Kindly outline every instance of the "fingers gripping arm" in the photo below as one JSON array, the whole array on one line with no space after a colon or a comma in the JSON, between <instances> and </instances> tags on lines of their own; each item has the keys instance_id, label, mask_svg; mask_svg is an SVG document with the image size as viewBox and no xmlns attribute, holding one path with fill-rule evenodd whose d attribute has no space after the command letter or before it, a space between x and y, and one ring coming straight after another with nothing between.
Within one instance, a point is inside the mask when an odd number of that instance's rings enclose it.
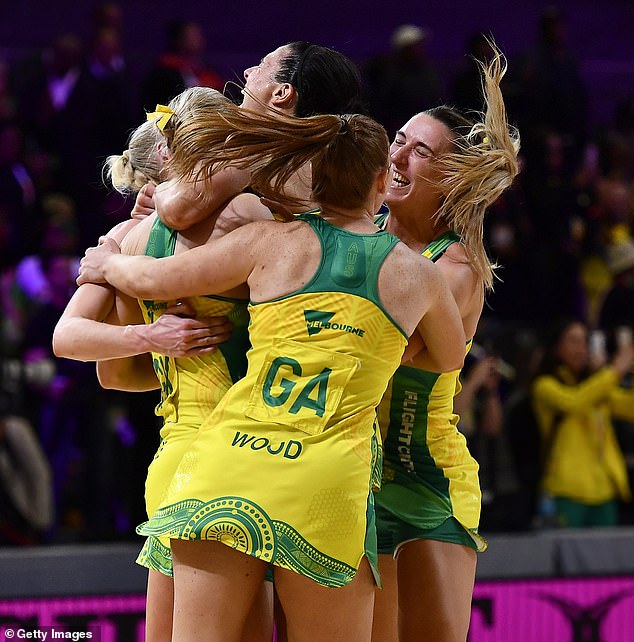
<instances>
[{"instance_id":1,"label":"fingers gripping arm","mask_svg":"<svg viewBox=\"0 0 634 642\"><path fill-rule=\"evenodd\" d=\"M223 292L246 282L255 265L255 257L260 240L262 223L254 223L245 226L207 245L195 248L178 255L159 259L143 256L124 256L119 254L117 245L107 238L97 248L89 248L81 262L77 283L107 281L119 290L137 298L167 300Z\"/></svg>"}]
</instances>

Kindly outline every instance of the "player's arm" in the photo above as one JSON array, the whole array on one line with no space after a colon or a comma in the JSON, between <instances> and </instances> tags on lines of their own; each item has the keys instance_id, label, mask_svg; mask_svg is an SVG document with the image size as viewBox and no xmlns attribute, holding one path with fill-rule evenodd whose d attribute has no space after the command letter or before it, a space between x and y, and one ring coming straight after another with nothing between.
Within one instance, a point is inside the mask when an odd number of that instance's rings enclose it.
<instances>
[{"instance_id":1,"label":"player's arm","mask_svg":"<svg viewBox=\"0 0 634 642\"><path fill-rule=\"evenodd\" d=\"M137 354L141 351L138 340L131 336L124 336L124 328L114 326L102 323L113 311L115 303L114 289L110 285L86 283L77 289L66 306L54 330L52 342L55 356L84 361L93 361ZM113 227L107 236L119 242L138 225L136 220L130 220ZM135 322L144 323L137 305L138 313Z\"/></svg>"},{"instance_id":2,"label":"player's arm","mask_svg":"<svg viewBox=\"0 0 634 642\"><path fill-rule=\"evenodd\" d=\"M227 168L204 180L196 180L172 179L158 185L154 192L153 197L156 212L164 223L174 230L183 230L203 220L224 206L233 197L241 192L247 185L249 181L249 173L233 168Z\"/></svg>"},{"instance_id":3,"label":"player's arm","mask_svg":"<svg viewBox=\"0 0 634 642\"><path fill-rule=\"evenodd\" d=\"M194 319L183 313L181 309L174 309L175 314L165 314L152 324L145 324L137 300L117 294L112 287L106 284L83 283L76 291L68 303L57 324L53 336L53 350L56 356L83 361L101 361L138 355L148 352L156 352L176 357L187 356L212 351L214 345L226 337L226 321L221 318ZM129 252L135 253L144 243L143 226L151 225L151 221L146 219L126 235L123 242ZM121 231L120 225L113 230Z\"/></svg>"},{"instance_id":4,"label":"player's arm","mask_svg":"<svg viewBox=\"0 0 634 642\"><path fill-rule=\"evenodd\" d=\"M114 351L121 351L123 346L137 344L136 349L131 348L129 356L125 355L121 358L108 357L97 361L96 368L97 376L100 384L103 388L130 391L144 391L156 389L160 386L153 368L152 360L146 338L138 332L151 328L143 323L138 302L134 299L117 291L113 307L101 326L108 329L116 329L120 332L119 343L115 344Z\"/></svg>"},{"instance_id":5,"label":"player's arm","mask_svg":"<svg viewBox=\"0 0 634 642\"><path fill-rule=\"evenodd\" d=\"M457 305L463 322L463 329L470 314L475 314L474 310L480 310L482 305L482 290L477 285L473 268L467 263L444 256L435 264L442 274ZM403 357L403 364L425 351L425 344L419 333L415 332L411 337Z\"/></svg>"},{"instance_id":6,"label":"player's arm","mask_svg":"<svg viewBox=\"0 0 634 642\"><path fill-rule=\"evenodd\" d=\"M254 194L247 193L243 193L234 197L224 208L219 215L214 226L210 239L212 242L228 233L237 229L249 223L259 221L270 221L274 219L272 212L267 206L263 204L261 199Z\"/></svg>"},{"instance_id":7,"label":"player's arm","mask_svg":"<svg viewBox=\"0 0 634 642\"><path fill-rule=\"evenodd\" d=\"M88 249L81 262L78 283L108 281L116 288L138 298L149 299L169 300L181 297L190 297L224 292L246 282L254 269L256 252L259 245L268 235L269 227L283 224L272 223L252 223L230 233L212 243L169 257L157 259L144 256L125 256L120 254L118 246L111 239L103 239L98 247Z\"/></svg>"},{"instance_id":8,"label":"player's arm","mask_svg":"<svg viewBox=\"0 0 634 642\"><path fill-rule=\"evenodd\" d=\"M420 282L425 284L425 294L428 304L424 315L418 324L416 331L421 335L427 353L432 365L431 369L441 372L456 370L461 368L464 361L466 340L460 312L446 280L438 268L432 262L421 262L422 271L424 275Z\"/></svg>"}]
</instances>

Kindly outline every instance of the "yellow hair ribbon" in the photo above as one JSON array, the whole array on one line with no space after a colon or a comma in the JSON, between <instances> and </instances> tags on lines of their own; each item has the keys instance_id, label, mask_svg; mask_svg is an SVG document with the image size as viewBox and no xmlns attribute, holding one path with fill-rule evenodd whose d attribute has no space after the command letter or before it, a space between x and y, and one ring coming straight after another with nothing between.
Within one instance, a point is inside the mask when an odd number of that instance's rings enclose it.
<instances>
[{"instance_id":1,"label":"yellow hair ribbon","mask_svg":"<svg viewBox=\"0 0 634 642\"><path fill-rule=\"evenodd\" d=\"M152 120L159 119L155 121L157 126L163 132L172 117L175 113L170 107L158 104L157 103L155 111L147 114L147 120Z\"/></svg>"}]
</instances>

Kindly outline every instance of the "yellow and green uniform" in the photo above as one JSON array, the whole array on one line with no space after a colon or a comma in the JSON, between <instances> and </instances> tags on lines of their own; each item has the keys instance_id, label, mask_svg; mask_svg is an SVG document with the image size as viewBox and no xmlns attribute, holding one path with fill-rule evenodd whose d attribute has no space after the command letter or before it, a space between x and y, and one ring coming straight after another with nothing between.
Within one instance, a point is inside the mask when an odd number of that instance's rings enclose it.
<instances>
[{"instance_id":1,"label":"yellow and green uniform","mask_svg":"<svg viewBox=\"0 0 634 642\"><path fill-rule=\"evenodd\" d=\"M483 551L487 543L477 533L480 515L481 497L478 475L478 464L468 451L465 438L457 429L458 416L453 412L453 398L460 391L459 370L446 373L433 373L418 367L415 358L408 364L400 366L391 381L379 407L378 416L383 442L383 472L381 489L375 496L379 553L395 553L401 544L412 539L428 538L462 544ZM448 231L432 243L421 253L433 261L437 260L452 243L460 241L458 236Z\"/></svg>"},{"instance_id":2,"label":"yellow and green uniform","mask_svg":"<svg viewBox=\"0 0 634 642\"><path fill-rule=\"evenodd\" d=\"M376 290L380 266L399 240L387 233L357 234L332 226L313 212L298 217L313 228L322 245L322 259L316 273L304 287L279 299L250 305L250 340L247 376L233 386L204 424L175 474L166 503L138 530L141 534L220 541L244 553L297 572L327 587L337 587L351 582L365 552L372 564L376 559L371 486L379 445L374 428L376 407L399 362L408 339L382 307Z\"/></svg>"},{"instance_id":3,"label":"yellow and green uniform","mask_svg":"<svg viewBox=\"0 0 634 642\"><path fill-rule=\"evenodd\" d=\"M174 358L152 352L153 365L160 384L161 398L154 412L163 418L160 445L149 467L145 492L146 509L148 516L153 515L165 497L169 484L182 457L188 449L204 419L211 414L231 385L246 374L246 353L249 347L247 302L214 296L203 296L190 300L198 316L227 316L234 326L230 339L218 347L213 353L185 358ZM167 540L161 541L153 537L148 539L136 562L144 566L171 575L171 557ZM158 258L172 255L175 249L177 233L166 226L157 218L150 233L145 254ZM166 310L167 302L140 300L145 323L152 323Z\"/></svg>"}]
</instances>

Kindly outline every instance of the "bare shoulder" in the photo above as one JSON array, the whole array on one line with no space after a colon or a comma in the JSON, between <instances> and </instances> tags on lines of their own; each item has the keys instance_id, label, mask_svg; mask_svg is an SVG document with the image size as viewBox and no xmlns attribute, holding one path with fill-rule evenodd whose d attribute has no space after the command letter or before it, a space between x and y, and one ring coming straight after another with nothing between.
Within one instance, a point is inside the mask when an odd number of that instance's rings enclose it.
<instances>
[{"instance_id":1,"label":"bare shoulder","mask_svg":"<svg viewBox=\"0 0 634 642\"><path fill-rule=\"evenodd\" d=\"M387 264L390 274L390 287L403 291L416 291L433 289L444 281L442 273L434 263L400 241L394 248L390 255L390 260Z\"/></svg>"},{"instance_id":2,"label":"bare shoulder","mask_svg":"<svg viewBox=\"0 0 634 642\"><path fill-rule=\"evenodd\" d=\"M227 209L229 213L245 222L257 221L261 220L270 221L274 219L269 209L263 204L257 195L249 193L241 193L231 200Z\"/></svg>"},{"instance_id":3,"label":"bare shoulder","mask_svg":"<svg viewBox=\"0 0 634 642\"><path fill-rule=\"evenodd\" d=\"M139 221L140 220L131 218L119 223L113 227L107 232L106 236L113 239L119 243L123 240L128 233L138 225Z\"/></svg>"},{"instance_id":4,"label":"bare shoulder","mask_svg":"<svg viewBox=\"0 0 634 642\"><path fill-rule=\"evenodd\" d=\"M284 235L292 228L297 228L297 224L292 223L290 224L281 223L273 220L258 220L254 221L249 221L233 230L228 234L231 238L249 240L255 245L263 243L268 244L274 239Z\"/></svg>"},{"instance_id":5,"label":"bare shoulder","mask_svg":"<svg viewBox=\"0 0 634 642\"><path fill-rule=\"evenodd\" d=\"M460 311L467 336L473 336L484 304L484 285L467 257L463 246L454 243L435 264L440 268Z\"/></svg>"},{"instance_id":6,"label":"bare shoulder","mask_svg":"<svg viewBox=\"0 0 634 642\"><path fill-rule=\"evenodd\" d=\"M122 254L135 255L144 254L151 229L157 217L155 213L146 217L139 222L128 232L123 240L120 244Z\"/></svg>"},{"instance_id":7,"label":"bare shoulder","mask_svg":"<svg viewBox=\"0 0 634 642\"><path fill-rule=\"evenodd\" d=\"M453 294L457 301L470 299L474 293L481 291L480 281L475 271L466 254L464 247L458 243L453 243L438 260L436 263L442 272L450 287Z\"/></svg>"},{"instance_id":8,"label":"bare shoulder","mask_svg":"<svg viewBox=\"0 0 634 642\"><path fill-rule=\"evenodd\" d=\"M403 242L399 242L394 248L393 253L395 258L404 264L409 271L413 271L417 276L427 274L438 274L438 267L429 259L423 256L417 251L412 249Z\"/></svg>"},{"instance_id":9,"label":"bare shoulder","mask_svg":"<svg viewBox=\"0 0 634 642\"><path fill-rule=\"evenodd\" d=\"M241 193L233 198L223 209L220 213L216 221L212 235L213 238L217 238L249 223L257 221L272 221L272 215L269 209L261 203L260 199L256 195L248 193Z\"/></svg>"}]
</instances>

